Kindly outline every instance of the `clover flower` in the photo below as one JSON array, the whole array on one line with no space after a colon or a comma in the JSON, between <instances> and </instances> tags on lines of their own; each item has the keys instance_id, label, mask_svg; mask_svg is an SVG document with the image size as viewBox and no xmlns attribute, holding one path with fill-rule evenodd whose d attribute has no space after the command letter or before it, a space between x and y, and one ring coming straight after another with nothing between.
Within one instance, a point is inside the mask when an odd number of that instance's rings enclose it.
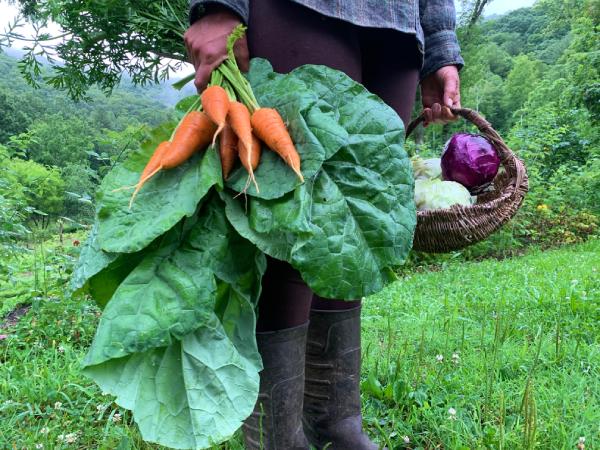
<instances>
[{"instance_id":1,"label":"clover flower","mask_svg":"<svg viewBox=\"0 0 600 450\"><path fill-rule=\"evenodd\" d=\"M448 409L448 413L449 415L448 419L451 420L456 420L457 418L456 416L457 412L455 408L452 407Z\"/></svg>"}]
</instances>

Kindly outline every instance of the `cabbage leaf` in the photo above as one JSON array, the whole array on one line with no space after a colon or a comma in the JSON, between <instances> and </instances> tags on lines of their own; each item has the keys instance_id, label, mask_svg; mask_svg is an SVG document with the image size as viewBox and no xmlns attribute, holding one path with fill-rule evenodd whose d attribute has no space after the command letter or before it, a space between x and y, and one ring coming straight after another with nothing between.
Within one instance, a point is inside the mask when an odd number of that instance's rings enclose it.
<instances>
[{"instance_id":1,"label":"cabbage leaf","mask_svg":"<svg viewBox=\"0 0 600 450\"><path fill-rule=\"evenodd\" d=\"M198 212L196 222L187 230L177 227L166 234L160 246L147 254L118 287L104 310L92 344L83 362L85 374L89 376L106 392L115 395L117 404L132 411L144 439L177 448L203 448L229 438L251 412L258 394L258 373L262 367L255 340L255 307L260 291L260 281L266 265L264 255L252 244L238 235L226 219L223 204L216 195L212 195Z\"/></svg>"}]
</instances>

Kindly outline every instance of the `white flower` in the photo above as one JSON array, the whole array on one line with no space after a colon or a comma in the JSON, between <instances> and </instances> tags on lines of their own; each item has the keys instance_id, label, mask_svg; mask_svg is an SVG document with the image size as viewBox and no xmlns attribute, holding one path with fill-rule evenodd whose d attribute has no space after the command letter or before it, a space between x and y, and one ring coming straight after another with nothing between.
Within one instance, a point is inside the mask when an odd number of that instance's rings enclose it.
<instances>
[{"instance_id":1,"label":"white flower","mask_svg":"<svg viewBox=\"0 0 600 450\"><path fill-rule=\"evenodd\" d=\"M585 450L585 437L581 436L583 437L579 437L578 443L576 447L577 447L578 450Z\"/></svg>"},{"instance_id":2,"label":"white flower","mask_svg":"<svg viewBox=\"0 0 600 450\"><path fill-rule=\"evenodd\" d=\"M460 356L458 352L454 352L452 355L452 361L454 364L458 364L460 361Z\"/></svg>"},{"instance_id":3,"label":"white flower","mask_svg":"<svg viewBox=\"0 0 600 450\"><path fill-rule=\"evenodd\" d=\"M43 449L44 447L45 446L41 443L36 443L35 446L36 449Z\"/></svg>"},{"instance_id":4,"label":"white flower","mask_svg":"<svg viewBox=\"0 0 600 450\"><path fill-rule=\"evenodd\" d=\"M449 419L452 420L456 420L456 416L457 412L456 409L451 407L451 408L448 409Z\"/></svg>"},{"instance_id":5,"label":"white flower","mask_svg":"<svg viewBox=\"0 0 600 450\"><path fill-rule=\"evenodd\" d=\"M61 409L62 405L63 404L59 401L58 401L54 403L54 409Z\"/></svg>"},{"instance_id":6,"label":"white flower","mask_svg":"<svg viewBox=\"0 0 600 450\"><path fill-rule=\"evenodd\" d=\"M406 435L404 436L403 437L403 441L405 444L409 444L410 442L410 438Z\"/></svg>"},{"instance_id":7,"label":"white flower","mask_svg":"<svg viewBox=\"0 0 600 450\"><path fill-rule=\"evenodd\" d=\"M70 433L65 436L64 437L65 442L69 443L73 443L77 441L78 437L78 434L76 433Z\"/></svg>"},{"instance_id":8,"label":"white flower","mask_svg":"<svg viewBox=\"0 0 600 450\"><path fill-rule=\"evenodd\" d=\"M106 406L102 404L98 404L96 408L98 412L103 412L106 407Z\"/></svg>"},{"instance_id":9,"label":"white flower","mask_svg":"<svg viewBox=\"0 0 600 450\"><path fill-rule=\"evenodd\" d=\"M579 437L578 443L582 444L585 443L585 439L586 441L585 437L581 436L583 437Z\"/></svg>"},{"instance_id":10,"label":"white flower","mask_svg":"<svg viewBox=\"0 0 600 450\"><path fill-rule=\"evenodd\" d=\"M121 421L122 417L122 415L118 413L115 413L112 417L112 421L115 423L119 423Z\"/></svg>"},{"instance_id":11,"label":"white flower","mask_svg":"<svg viewBox=\"0 0 600 450\"><path fill-rule=\"evenodd\" d=\"M437 356L436 354L436 359L438 363L442 363L444 359L444 356L442 354L438 354Z\"/></svg>"},{"instance_id":12,"label":"white flower","mask_svg":"<svg viewBox=\"0 0 600 450\"><path fill-rule=\"evenodd\" d=\"M61 344L57 349L59 353L64 353L65 351L65 349Z\"/></svg>"},{"instance_id":13,"label":"white flower","mask_svg":"<svg viewBox=\"0 0 600 450\"><path fill-rule=\"evenodd\" d=\"M47 427L44 427L40 429L40 433L43 434L48 434L49 430Z\"/></svg>"}]
</instances>

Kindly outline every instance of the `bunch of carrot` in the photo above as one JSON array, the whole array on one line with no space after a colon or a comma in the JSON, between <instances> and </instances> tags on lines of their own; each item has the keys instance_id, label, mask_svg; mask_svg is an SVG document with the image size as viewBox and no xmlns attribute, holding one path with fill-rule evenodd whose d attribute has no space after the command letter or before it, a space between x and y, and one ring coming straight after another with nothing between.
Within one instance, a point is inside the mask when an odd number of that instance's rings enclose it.
<instances>
[{"instance_id":1,"label":"bunch of carrot","mask_svg":"<svg viewBox=\"0 0 600 450\"><path fill-rule=\"evenodd\" d=\"M136 196L144 184L157 173L162 170L174 168L184 163L195 153L206 149L210 144L214 145L218 137L223 176L226 180L238 158L248 173L247 189L251 181L259 192L254 173L259 164L261 152L261 141L281 156L303 182L303 178L300 168L300 159L291 138L279 113L273 108L261 108L255 98L248 82L240 72L233 54L233 44L244 34L244 28L240 26L233 31L228 42L229 57L212 73L210 84L188 110L171 135L171 139L158 145L142 173L133 193L129 205L131 207Z\"/></svg>"}]
</instances>

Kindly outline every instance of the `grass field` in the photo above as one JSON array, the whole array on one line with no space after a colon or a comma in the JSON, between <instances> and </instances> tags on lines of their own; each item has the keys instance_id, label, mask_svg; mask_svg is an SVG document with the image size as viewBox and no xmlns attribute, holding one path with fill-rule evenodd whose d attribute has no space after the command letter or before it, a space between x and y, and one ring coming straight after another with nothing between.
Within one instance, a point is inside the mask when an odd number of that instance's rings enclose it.
<instances>
[{"instance_id":1,"label":"grass field","mask_svg":"<svg viewBox=\"0 0 600 450\"><path fill-rule=\"evenodd\" d=\"M363 302L363 400L365 425L373 438L390 449L406 448L417 449L549 449L600 448L600 241L543 252L534 251L510 260L447 264L438 271L411 274ZM99 312L89 301L64 299L61 286L68 277L69 250L52 244L13 264L22 266L0 290L0 315L4 315L26 299L33 306L20 320L0 321L0 449L70 448L89 449L139 449L160 448L142 442L130 416L79 373L79 362L91 340ZM221 448L242 449L239 437Z\"/></svg>"}]
</instances>

